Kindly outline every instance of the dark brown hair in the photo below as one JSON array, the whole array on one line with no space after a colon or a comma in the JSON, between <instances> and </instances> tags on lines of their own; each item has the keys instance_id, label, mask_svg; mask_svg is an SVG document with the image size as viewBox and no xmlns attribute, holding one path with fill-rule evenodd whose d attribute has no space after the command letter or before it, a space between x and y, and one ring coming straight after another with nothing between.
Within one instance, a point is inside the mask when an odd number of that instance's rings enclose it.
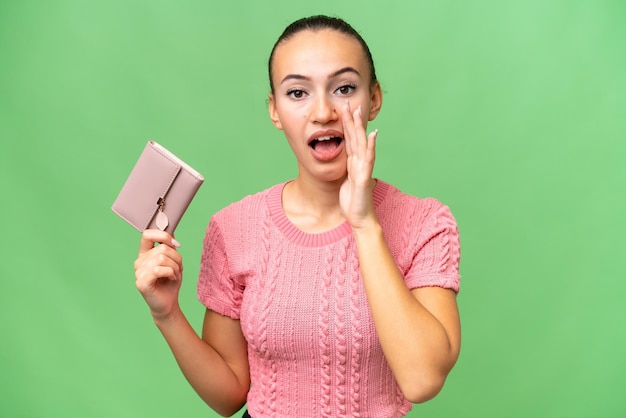
<instances>
[{"instance_id":1,"label":"dark brown hair","mask_svg":"<svg viewBox=\"0 0 626 418\"><path fill-rule=\"evenodd\" d=\"M268 69L271 92L275 92L272 77L272 66L276 48L283 42L287 40L296 34L305 30L318 31L326 29L331 29L356 39L362 47L366 58L368 62L370 71L370 81L373 85L377 80L374 63L371 53L367 44L358 32L349 24L345 21L339 18L322 15L315 15L317 16L306 17L295 21L287 26L274 45L269 58Z\"/></svg>"}]
</instances>

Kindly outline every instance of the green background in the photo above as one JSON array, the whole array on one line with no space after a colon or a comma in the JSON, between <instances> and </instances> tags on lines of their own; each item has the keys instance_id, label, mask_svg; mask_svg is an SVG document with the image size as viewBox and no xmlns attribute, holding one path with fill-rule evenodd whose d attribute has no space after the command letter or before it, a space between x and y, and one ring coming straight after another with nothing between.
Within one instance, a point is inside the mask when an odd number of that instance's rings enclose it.
<instances>
[{"instance_id":1,"label":"green background","mask_svg":"<svg viewBox=\"0 0 626 418\"><path fill-rule=\"evenodd\" d=\"M340 15L360 30L370 45L385 94L383 113L369 126L380 130L375 175L416 196L434 196L450 206L459 224L462 240L462 289L459 297L464 333L462 354L439 397L413 410L414 417L625 417L626 339L624 244L626 201L626 1L319 1L306 4L293 1L30 1L4 0L0 2L0 218L4 232L0 245L0 417L153 417L214 416L186 383L134 285L133 266L140 236L109 209L148 138L162 143L204 174L207 179L176 232L186 264L180 303L196 329L200 328L203 309L194 296L202 239L210 215L232 201L295 176L295 161L281 133L272 126L266 113L266 61L272 44L285 25L298 17L320 13Z\"/></svg>"}]
</instances>

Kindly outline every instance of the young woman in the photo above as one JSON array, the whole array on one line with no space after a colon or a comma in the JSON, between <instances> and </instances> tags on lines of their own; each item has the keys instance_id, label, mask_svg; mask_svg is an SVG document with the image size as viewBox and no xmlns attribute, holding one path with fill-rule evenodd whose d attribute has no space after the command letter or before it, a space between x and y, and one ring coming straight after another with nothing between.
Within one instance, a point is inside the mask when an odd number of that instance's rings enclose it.
<instances>
[{"instance_id":1,"label":"young woman","mask_svg":"<svg viewBox=\"0 0 626 418\"><path fill-rule=\"evenodd\" d=\"M298 162L298 177L232 204L211 217L205 238L198 289L199 300L207 307L200 339L179 309L178 294L182 278L182 260L173 237L159 230L144 231L136 264L136 284L149 306L155 321L170 346L186 378L206 403L223 416L231 416L246 403L251 417L331 416L401 417L411 409L411 404L428 400L438 393L458 356L460 345L460 323L456 300L459 283L459 240L455 221L447 207L435 200L408 196L386 182L372 178L377 132L366 134L366 124L377 116L382 106L382 95L369 49L358 33L343 20L317 15L291 23L277 41L269 59L270 86L269 115L276 128L282 130Z\"/></svg>"}]
</instances>

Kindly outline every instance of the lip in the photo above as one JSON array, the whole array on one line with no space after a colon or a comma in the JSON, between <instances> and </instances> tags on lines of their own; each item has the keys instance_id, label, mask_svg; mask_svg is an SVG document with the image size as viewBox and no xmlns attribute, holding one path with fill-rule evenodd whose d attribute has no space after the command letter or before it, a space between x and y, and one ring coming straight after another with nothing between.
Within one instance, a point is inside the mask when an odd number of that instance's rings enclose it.
<instances>
[{"instance_id":1,"label":"lip","mask_svg":"<svg viewBox=\"0 0 626 418\"><path fill-rule=\"evenodd\" d=\"M323 163L328 163L334 161L343 154L345 143L343 133L337 130L330 129L328 130L321 130L316 132L309 137L308 145L312 156L316 160ZM320 150L319 147L313 147L312 142L316 139L322 137L336 137L342 139L334 150Z\"/></svg>"},{"instance_id":2,"label":"lip","mask_svg":"<svg viewBox=\"0 0 626 418\"><path fill-rule=\"evenodd\" d=\"M330 129L332 130L324 130L318 131L312 134L309 138L307 142L308 146L309 145L316 139L322 137L329 136L341 138L343 140L344 138L343 133L339 131Z\"/></svg>"}]
</instances>

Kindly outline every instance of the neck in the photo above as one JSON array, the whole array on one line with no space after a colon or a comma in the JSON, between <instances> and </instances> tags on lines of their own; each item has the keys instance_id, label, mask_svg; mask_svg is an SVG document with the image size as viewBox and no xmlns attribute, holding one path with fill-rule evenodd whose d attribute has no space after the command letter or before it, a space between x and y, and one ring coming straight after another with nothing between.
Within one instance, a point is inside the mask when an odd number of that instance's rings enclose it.
<instances>
[{"instance_id":1,"label":"neck","mask_svg":"<svg viewBox=\"0 0 626 418\"><path fill-rule=\"evenodd\" d=\"M292 223L305 232L323 232L338 226L346 220L341 214L339 202L339 191L344 178L330 182L323 182L305 179L300 176L293 181L287 184L283 192L283 207L286 214Z\"/></svg>"}]
</instances>

